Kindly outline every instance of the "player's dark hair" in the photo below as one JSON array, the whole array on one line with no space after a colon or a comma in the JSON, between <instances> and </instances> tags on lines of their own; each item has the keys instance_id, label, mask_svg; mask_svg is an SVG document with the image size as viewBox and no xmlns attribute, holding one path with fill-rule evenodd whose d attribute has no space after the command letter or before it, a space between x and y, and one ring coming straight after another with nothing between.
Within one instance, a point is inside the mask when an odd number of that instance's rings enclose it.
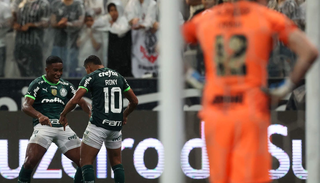
<instances>
[{"instance_id":1,"label":"player's dark hair","mask_svg":"<svg viewBox=\"0 0 320 183\"><path fill-rule=\"evenodd\" d=\"M62 59L60 57L56 56L49 56L46 60L46 65L47 67L51 65L51 64L58 63L63 63Z\"/></svg>"},{"instance_id":2,"label":"player's dark hair","mask_svg":"<svg viewBox=\"0 0 320 183\"><path fill-rule=\"evenodd\" d=\"M117 10L117 8L116 5L114 3L110 3L107 7L108 12L110 12L110 8L114 6Z\"/></svg>"},{"instance_id":3,"label":"player's dark hair","mask_svg":"<svg viewBox=\"0 0 320 183\"><path fill-rule=\"evenodd\" d=\"M84 63L84 67L85 67L90 63L94 64L95 65L102 65L102 63L100 59L98 59L100 58L94 55L91 55L85 59Z\"/></svg>"}]
</instances>

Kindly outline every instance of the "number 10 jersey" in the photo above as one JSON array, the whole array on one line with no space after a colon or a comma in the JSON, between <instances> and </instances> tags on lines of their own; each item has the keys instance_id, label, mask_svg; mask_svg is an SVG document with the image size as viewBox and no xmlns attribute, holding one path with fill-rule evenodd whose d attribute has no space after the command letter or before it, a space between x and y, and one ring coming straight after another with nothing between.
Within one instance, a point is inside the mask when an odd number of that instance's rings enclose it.
<instances>
[{"instance_id":1,"label":"number 10 jersey","mask_svg":"<svg viewBox=\"0 0 320 183\"><path fill-rule=\"evenodd\" d=\"M95 125L109 130L119 131L122 129L123 111L123 93L129 91L130 87L124 77L118 73L108 68L102 68L93 72L86 76L80 81L79 88L83 88L87 90L87 92L91 93L92 101L92 115L90 119L90 122Z\"/></svg>"}]
</instances>

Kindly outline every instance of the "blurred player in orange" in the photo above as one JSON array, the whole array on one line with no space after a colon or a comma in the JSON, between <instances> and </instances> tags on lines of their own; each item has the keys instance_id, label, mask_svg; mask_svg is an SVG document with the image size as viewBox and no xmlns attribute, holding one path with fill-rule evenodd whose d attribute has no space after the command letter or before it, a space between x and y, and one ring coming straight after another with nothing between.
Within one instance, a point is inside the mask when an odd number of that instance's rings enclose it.
<instances>
[{"instance_id":1,"label":"blurred player in orange","mask_svg":"<svg viewBox=\"0 0 320 183\"><path fill-rule=\"evenodd\" d=\"M206 72L206 81L202 102L203 108L199 115L205 122L205 135L210 167L210 182L219 183L263 183L270 182L269 170L271 169L271 157L268 151L267 129L270 123L270 112L269 107L270 99L274 100L285 96L293 89L304 76L318 55L318 51L308 40L302 31L297 28L293 22L283 15L262 5L267 5L266 0L258 0L254 2L239 0L218 5L195 17L184 25L183 32L186 43L200 43L204 53ZM297 54L298 60L289 78L285 80L282 86L272 89L262 89L267 87L267 80L268 76L266 67L273 44L275 35L293 51Z\"/></svg>"}]
</instances>

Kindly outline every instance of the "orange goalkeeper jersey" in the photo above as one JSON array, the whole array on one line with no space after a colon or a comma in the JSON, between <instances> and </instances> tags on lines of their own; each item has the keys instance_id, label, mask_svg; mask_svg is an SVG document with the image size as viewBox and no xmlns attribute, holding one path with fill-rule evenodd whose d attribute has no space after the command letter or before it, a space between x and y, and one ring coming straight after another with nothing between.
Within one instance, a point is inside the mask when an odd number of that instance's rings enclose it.
<instances>
[{"instance_id":1,"label":"orange goalkeeper jersey","mask_svg":"<svg viewBox=\"0 0 320 183\"><path fill-rule=\"evenodd\" d=\"M260 87L267 87L267 80L268 76L267 69L267 65L271 51L276 40L280 39L285 45L288 41L288 35L297 28L295 24L284 15L253 2L245 1L240 1L236 3L226 3L214 7L195 17L183 26L183 34L187 43L199 43L203 51L205 61L206 73L206 83L202 100L203 109L201 114L207 114L214 109L221 108L221 104L229 104L223 106L228 106L238 108L235 106L246 107L250 107L258 110L268 112L268 100L266 95L261 92Z\"/></svg>"}]
</instances>

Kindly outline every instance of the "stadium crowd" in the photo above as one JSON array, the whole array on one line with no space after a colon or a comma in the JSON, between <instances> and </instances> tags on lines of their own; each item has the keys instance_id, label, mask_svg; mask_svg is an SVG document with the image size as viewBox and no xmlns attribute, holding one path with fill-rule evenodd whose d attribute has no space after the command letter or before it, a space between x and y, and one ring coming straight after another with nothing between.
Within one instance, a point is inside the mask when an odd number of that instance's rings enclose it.
<instances>
[{"instance_id":1,"label":"stadium crowd","mask_svg":"<svg viewBox=\"0 0 320 183\"><path fill-rule=\"evenodd\" d=\"M51 55L61 57L64 62L64 77L81 77L85 75L83 64L84 59L93 54L100 57L104 65L117 71L125 77L143 78L150 77L157 77L159 65L157 48L159 23L159 0L44 0L0 0L0 77L10 78L19 77L35 77L44 73L44 59ZM288 74L296 58L294 54L278 41L271 56L268 68L270 77L283 77ZM284 14L294 21L301 29L305 29L305 0L269 0L269 7ZM180 13L181 24L208 9L227 0L182 0L184 5ZM186 62L195 68L200 74L204 74L203 58L200 46L187 46L182 57Z\"/></svg>"}]
</instances>

